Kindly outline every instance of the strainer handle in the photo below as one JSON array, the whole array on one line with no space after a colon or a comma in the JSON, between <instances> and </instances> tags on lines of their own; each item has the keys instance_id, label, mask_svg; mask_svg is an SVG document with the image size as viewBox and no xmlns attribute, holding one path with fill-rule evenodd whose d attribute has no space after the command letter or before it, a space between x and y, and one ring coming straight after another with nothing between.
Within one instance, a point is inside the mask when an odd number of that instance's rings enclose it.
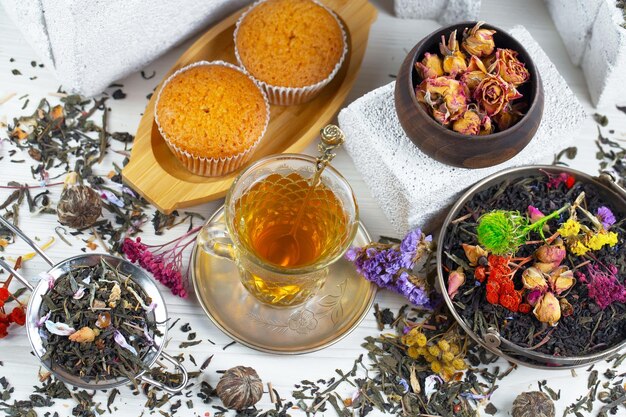
<instances>
[{"instance_id":1,"label":"strainer handle","mask_svg":"<svg viewBox=\"0 0 626 417\"><path fill-rule=\"evenodd\" d=\"M33 285L24 277L19 273L9 264L4 260L0 258L0 266L14 276L26 287L32 292L34 289Z\"/></svg>"},{"instance_id":2,"label":"strainer handle","mask_svg":"<svg viewBox=\"0 0 626 417\"><path fill-rule=\"evenodd\" d=\"M22 239L40 255L50 266L54 266L55 264L49 256L31 239L26 235L18 228L11 223L2 216L0 216L0 223L5 227L18 236Z\"/></svg>"},{"instance_id":3,"label":"strainer handle","mask_svg":"<svg viewBox=\"0 0 626 417\"><path fill-rule=\"evenodd\" d=\"M181 372L182 376L182 380L180 384L176 386L172 387L164 384L149 377L150 376L143 375L139 378L143 381L155 387L163 390L172 394L176 394L182 391L186 386L188 382L188 374L184 366L183 366L173 357L165 352L161 352L160 355L162 358L169 362L177 369Z\"/></svg>"}]
</instances>

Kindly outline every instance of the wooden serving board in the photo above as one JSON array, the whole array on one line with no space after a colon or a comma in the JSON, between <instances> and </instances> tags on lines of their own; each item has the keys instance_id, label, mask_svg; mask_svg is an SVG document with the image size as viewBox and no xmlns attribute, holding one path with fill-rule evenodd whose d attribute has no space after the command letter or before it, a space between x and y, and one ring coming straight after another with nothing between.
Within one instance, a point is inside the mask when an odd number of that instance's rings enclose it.
<instances>
[{"instance_id":1,"label":"wooden serving board","mask_svg":"<svg viewBox=\"0 0 626 417\"><path fill-rule=\"evenodd\" d=\"M370 26L376 18L377 10L366 0L323 0L341 19L348 33L349 50L342 68L334 79L313 101L297 106L271 106L271 119L265 136L253 156L253 160L272 154L301 152L319 133L320 129L334 117L354 84L366 49ZM159 133L154 120L154 106L160 84L150 100L139 124L129 162L122 172L125 182L161 211L168 214L176 209L191 206L219 198L224 196L238 173L234 172L226 176L212 178L195 175L186 170L170 151ZM178 60L165 76L163 80L179 68L200 60L223 60L235 64L233 34L236 23L244 8L215 25L200 37Z\"/></svg>"}]
</instances>

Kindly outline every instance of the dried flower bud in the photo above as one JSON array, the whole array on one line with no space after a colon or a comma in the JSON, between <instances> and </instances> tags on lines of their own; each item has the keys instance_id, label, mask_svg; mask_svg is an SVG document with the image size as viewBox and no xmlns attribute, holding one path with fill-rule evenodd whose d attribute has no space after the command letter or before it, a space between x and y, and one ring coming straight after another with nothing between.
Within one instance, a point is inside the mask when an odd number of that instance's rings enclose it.
<instances>
[{"instance_id":1,"label":"dried flower bud","mask_svg":"<svg viewBox=\"0 0 626 417\"><path fill-rule=\"evenodd\" d=\"M557 269L550 274L549 278L550 284L554 292L559 295L563 292L568 290L574 285L575 281L573 273L568 267L562 266Z\"/></svg>"},{"instance_id":2,"label":"dried flower bud","mask_svg":"<svg viewBox=\"0 0 626 417\"><path fill-rule=\"evenodd\" d=\"M416 91L416 96L419 102L423 104L426 108L431 110L433 116L440 124L445 125L461 116L467 107L467 100L464 89L460 82L449 77L426 78L418 87Z\"/></svg>"},{"instance_id":3,"label":"dried flower bud","mask_svg":"<svg viewBox=\"0 0 626 417\"><path fill-rule=\"evenodd\" d=\"M478 245L469 245L464 243L462 246L465 253L466 258L468 259L471 266L475 266L478 265L479 259L482 257L488 257L488 252Z\"/></svg>"},{"instance_id":4,"label":"dried flower bud","mask_svg":"<svg viewBox=\"0 0 626 417\"><path fill-rule=\"evenodd\" d=\"M231 409L238 410L242 410L255 404L261 399L263 392L263 387L262 382L255 370L249 367L237 366L226 371L220 379L216 387L217 394L225 407Z\"/></svg>"},{"instance_id":5,"label":"dried flower bud","mask_svg":"<svg viewBox=\"0 0 626 417\"><path fill-rule=\"evenodd\" d=\"M474 98L482 109L484 109L489 116L493 116L501 112L501 111L509 101L522 97L519 93L498 75L487 74L475 89L474 94Z\"/></svg>"},{"instance_id":6,"label":"dried flower bud","mask_svg":"<svg viewBox=\"0 0 626 417\"><path fill-rule=\"evenodd\" d=\"M503 108L501 112L494 116L494 120L501 131L505 130L514 125L522 118L524 114L520 110L521 106L515 105L511 107L510 103Z\"/></svg>"},{"instance_id":7,"label":"dried flower bud","mask_svg":"<svg viewBox=\"0 0 626 417\"><path fill-rule=\"evenodd\" d=\"M108 305L112 308L116 307L118 301L120 300L121 296L121 288L119 284L115 283L110 293L107 301Z\"/></svg>"},{"instance_id":8,"label":"dried flower bud","mask_svg":"<svg viewBox=\"0 0 626 417\"><path fill-rule=\"evenodd\" d=\"M533 307L538 303L541 298L544 292L540 289L536 289L531 291L526 295L526 300L529 305Z\"/></svg>"},{"instance_id":9,"label":"dried flower bud","mask_svg":"<svg viewBox=\"0 0 626 417\"><path fill-rule=\"evenodd\" d=\"M481 120L481 129L479 133L479 135L485 135L492 134L494 130L494 126L493 126L491 118L487 115L484 115L482 119Z\"/></svg>"},{"instance_id":10,"label":"dried flower bud","mask_svg":"<svg viewBox=\"0 0 626 417\"><path fill-rule=\"evenodd\" d=\"M427 52L421 62L416 62L415 67L419 74L422 79L431 78L435 78L444 75L441 58L436 54L431 54Z\"/></svg>"},{"instance_id":11,"label":"dried flower bud","mask_svg":"<svg viewBox=\"0 0 626 417\"><path fill-rule=\"evenodd\" d=\"M450 34L447 43L444 35L442 35L442 40L440 44L440 51L443 56L443 68L444 72L453 76L461 72L465 72L467 69L467 63L464 54L459 49L458 42L456 38L457 34L456 30Z\"/></svg>"},{"instance_id":12,"label":"dried flower bud","mask_svg":"<svg viewBox=\"0 0 626 417\"><path fill-rule=\"evenodd\" d=\"M518 52L510 49L498 49L496 53L496 60L490 69L490 72L495 73L511 84L516 87L526 82L530 77L530 75L524 64L517 59Z\"/></svg>"},{"instance_id":13,"label":"dried flower bud","mask_svg":"<svg viewBox=\"0 0 626 417\"><path fill-rule=\"evenodd\" d=\"M466 277L462 268L459 268L449 274L448 281L448 294L451 299L456 295L460 287L465 283Z\"/></svg>"},{"instance_id":14,"label":"dried flower bud","mask_svg":"<svg viewBox=\"0 0 626 417\"><path fill-rule=\"evenodd\" d=\"M545 216L540 210L535 207L531 205L529 205L527 209L528 215L531 223L533 223L533 224Z\"/></svg>"},{"instance_id":15,"label":"dried flower bud","mask_svg":"<svg viewBox=\"0 0 626 417\"><path fill-rule=\"evenodd\" d=\"M94 338L100 333L96 330L92 329L89 327L84 327L69 336L69 340L80 343L85 343L92 342L96 339Z\"/></svg>"},{"instance_id":16,"label":"dried flower bud","mask_svg":"<svg viewBox=\"0 0 626 417\"><path fill-rule=\"evenodd\" d=\"M566 298L560 298L559 301L563 317L567 317L572 315L574 313L574 309L573 307Z\"/></svg>"},{"instance_id":17,"label":"dried flower bud","mask_svg":"<svg viewBox=\"0 0 626 417\"><path fill-rule=\"evenodd\" d=\"M462 43L463 48L471 55L479 57L487 56L492 54L495 47L495 43L492 36L497 32L495 30L481 29L484 22L478 22L473 28L469 30L466 27L463 34L464 39Z\"/></svg>"},{"instance_id":18,"label":"dried flower bud","mask_svg":"<svg viewBox=\"0 0 626 417\"><path fill-rule=\"evenodd\" d=\"M533 313L537 319L541 322L550 324L551 326L555 326L561 317L561 313L560 304L558 300L555 295L550 292L546 292L536 305L533 311Z\"/></svg>"},{"instance_id":19,"label":"dried flower bud","mask_svg":"<svg viewBox=\"0 0 626 417\"><path fill-rule=\"evenodd\" d=\"M462 115L462 116L455 121L452 126L453 130L459 133L466 135L472 135L474 136L479 134L481 126L481 120L479 115L474 111L470 110L466 110Z\"/></svg>"},{"instance_id":20,"label":"dried flower bud","mask_svg":"<svg viewBox=\"0 0 626 417\"><path fill-rule=\"evenodd\" d=\"M562 240L558 238L553 245L544 245L539 248L535 251L535 257L539 262L544 263L552 264L556 267L562 262L566 255L566 250Z\"/></svg>"},{"instance_id":21,"label":"dried flower bud","mask_svg":"<svg viewBox=\"0 0 626 417\"><path fill-rule=\"evenodd\" d=\"M533 290L535 289L544 290L548 289L548 284L543 274L540 270L535 267L529 267L523 271L522 276L522 280L525 288Z\"/></svg>"},{"instance_id":22,"label":"dried flower bud","mask_svg":"<svg viewBox=\"0 0 626 417\"><path fill-rule=\"evenodd\" d=\"M483 62L476 56L471 56L469 64L467 70L461 75L460 80L466 88L469 96L473 95L476 88L488 72Z\"/></svg>"}]
</instances>

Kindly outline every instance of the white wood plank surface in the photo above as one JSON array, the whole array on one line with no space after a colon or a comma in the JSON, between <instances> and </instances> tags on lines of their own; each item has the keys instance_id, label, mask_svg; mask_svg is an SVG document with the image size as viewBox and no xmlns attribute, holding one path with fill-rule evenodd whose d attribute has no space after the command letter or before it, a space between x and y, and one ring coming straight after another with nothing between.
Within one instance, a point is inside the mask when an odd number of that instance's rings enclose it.
<instances>
[{"instance_id":1,"label":"white wood plank surface","mask_svg":"<svg viewBox=\"0 0 626 417\"><path fill-rule=\"evenodd\" d=\"M356 330L336 345L315 353L299 356L279 356L260 353L237 344L222 350L231 340L211 324L193 297L184 300L171 296L165 288L164 292L172 320L180 318L179 326L173 329L167 352L193 354L199 364L212 353L216 356L202 377L214 386L219 378L215 371L237 365L254 366L265 382L271 381L283 398L289 398L292 387L302 379L314 380L332 377L336 368L349 369L355 357L364 352L360 345L365 336L377 334L375 321L371 313ZM423 37L438 27L435 21L397 20L392 14L392 0L376 0L379 16L371 31L369 44L359 78L345 105L374 88L390 82L408 51ZM40 68L31 68L30 61L38 60L15 26L0 8L0 98L12 92L17 95L0 107L0 123L25 113L21 108L26 99L18 100L20 96L28 94L28 109L33 109L41 98L55 99L47 94L57 90L58 84L50 72ZM517 24L524 25L545 50L588 111L593 114L583 74L569 60L561 40L541 0L484 0L480 18L505 29ZM562 399L557 405L557 415L562 414L564 407L586 392L587 373L580 369L576 378L568 371L539 371L522 367L502 381L492 400L500 410L497 416L506 416L515 395L524 390L536 389L538 380L547 379L550 386L562 390ZM145 68L147 75L156 70L156 77L146 81L137 73L120 82L127 97L123 100L108 100L111 108L110 130L134 132L146 103L146 96L177 58L192 42L187 41ZM30 353L30 346L24 330L12 328L11 335L0 341L0 376L5 375L15 388L14 399L27 399L37 381L38 362ZM391 234L391 228L346 153L341 151L334 163L351 183L357 195L364 223L374 237ZM33 184L27 155L8 157L13 146L3 141L0 145L0 185L12 179ZM597 135L597 127L591 118L576 135L579 156L572 166L591 173L597 172L594 141ZM51 216L31 217L24 207L21 225L28 234L44 241L55 234L56 219ZM146 399L142 396L134 396L125 387L116 403L119 408L116 416L139 416ZM608 116L616 137L626 139L626 115L610 107L596 110ZM84 245L77 239L71 248L58 240L47 252L53 259L60 260L72 254L77 254ZM187 336L177 329L186 321L205 342L182 351L177 347ZM177 228L159 237L153 235L151 226L147 224L142 239L148 243L164 242L180 235L182 228ZM187 410L184 403L177 416L204 416L214 412L210 405L204 405L194 395L195 410ZM396 309L404 303L400 297L381 291L376 300L383 306ZM25 265L24 272L33 279L46 267L43 261L37 257ZM222 203L218 201L196 207L192 210L208 216ZM62 416L71 414L72 400L61 400L54 407ZM14 256L29 252L25 245L20 242L9 247L5 255ZM110 169L109 163L120 158L108 156L99 173L106 174ZM270 407L269 395L264 395L259 407ZM27 159L24 164L10 164L9 159ZM16 77L10 73L15 67L24 74ZM8 195L9 190L0 190L0 201ZM106 394L98 394L98 399L106 404ZM112 149L121 149L122 145L113 142ZM346 387L344 394L351 397L352 391ZM58 187L52 190L55 197L61 191ZM193 371L194 367L188 360L184 363ZM208 343L206 339L214 340L215 346ZM316 152L311 145L307 153ZM626 105L626 98L618 105ZM2 129L0 138L6 137ZM598 368L604 370L604 362Z\"/></svg>"}]
</instances>

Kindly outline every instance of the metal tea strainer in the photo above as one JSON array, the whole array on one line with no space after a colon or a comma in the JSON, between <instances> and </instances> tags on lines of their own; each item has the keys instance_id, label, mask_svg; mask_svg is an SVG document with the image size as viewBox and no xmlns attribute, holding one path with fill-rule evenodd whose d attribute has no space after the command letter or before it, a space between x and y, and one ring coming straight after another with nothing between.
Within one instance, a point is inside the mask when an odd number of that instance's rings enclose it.
<instances>
[{"instance_id":1,"label":"metal tea strainer","mask_svg":"<svg viewBox=\"0 0 626 417\"><path fill-rule=\"evenodd\" d=\"M600 196L612 203L619 212L626 213L626 190L619 186L611 175L604 173L598 177L594 177L579 171L563 166L527 166L506 169L487 177L470 188L464 194L450 210L443 224L438 242L437 259L438 282L442 291L442 295L448 307L455 319L467 334L479 344L490 351L513 362L531 367L545 369L567 369L585 366L604 359L626 347L626 339L604 350L580 356L556 356L535 351L531 349L521 347L503 337L496 328L489 328L483 333L477 333L472 328L457 311L453 302L445 290L447 282L443 270L443 250L449 228L457 217L462 209L472 198L476 194L492 186L506 181L549 173L558 175L563 172L573 175L576 179L592 184Z\"/></svg>"},{"instance_id":2,"label":"metal tea strainer","mask_svg":"<svg viewBox=\"0 0 626 417\"><path fill-rule=\"evenodd\" d=\"M175 358L163 351L163 346L167 336L167 312L164 300L160 292L151 278L146 272L124 259L106 254L84 254L68 258L56 264L49 258L47 254L19 229L5 219L0 215L0 223L21 238L33 248L51 267L47 273L55 280L64 275L69 271L79 266L94 266L104 260L137 283L156 305L154 309L148 316L148 320L155 321L157 329L161 335L152 335L154 343L150 351L141 358L144 363L148 368L152 368L161 357L181 373L181 383L176 386L169 386L153 379L143 371L136 375L137 379L145 382L171 393L178 393L184 389L188 381L188 375L186 370ZM12 274L32 292L26 311L26 326L28 337L34 352L44 367L54 374L59 379L74 386L86 389L107 389L123 385L129 382L128 378L123 377L109 378L87 381L78 376L65 371L62 367L53 367L49 360L41 360L46 350L37 326L37 322L41 316L43 302L42 297L48 290L48 280L41 280L34 286L4 260L0 259L0 266Z\"/></svg>"}]
</instances>

